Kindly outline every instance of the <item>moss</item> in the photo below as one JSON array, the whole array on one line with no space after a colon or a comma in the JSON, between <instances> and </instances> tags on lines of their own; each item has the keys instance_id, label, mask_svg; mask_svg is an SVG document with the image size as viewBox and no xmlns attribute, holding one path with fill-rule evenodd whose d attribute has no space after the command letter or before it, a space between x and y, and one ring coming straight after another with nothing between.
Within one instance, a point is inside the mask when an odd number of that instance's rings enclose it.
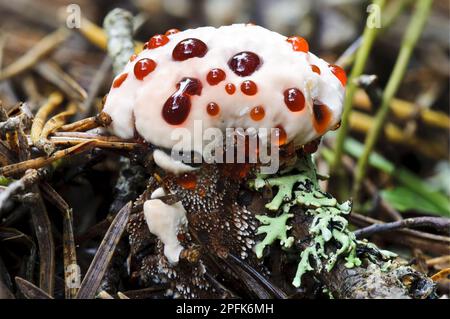
<instances>
[{"instance_id":1,"label":"moss","mask_svg":"<svg viewBox=\"0 0 450 319\"><path fill-rule=\"evenodd\" d=\"M13 180L2 175L0 175L0 186L8 186Z\"/></svg>"},{"instance_id":2,"label":"moss","mask_svg":"<svg viewBox=\"0 0 450 319\"><path fill-rule=\"evenodd\" d=\"M287 231L292 227L287 225L287 220L293 216L293 214L286 214L286 213L274 218L266 216L260 215L255 216L263 225L258 228L257 233L258 234L266 233L264 240L255 245L255 252L258 258L262 257L264 248L269 245L271 245L276 239L280 240L280 245L286 248L291 247L294 241L294 237L287 237Z\"/></svg>"}]
</instances>

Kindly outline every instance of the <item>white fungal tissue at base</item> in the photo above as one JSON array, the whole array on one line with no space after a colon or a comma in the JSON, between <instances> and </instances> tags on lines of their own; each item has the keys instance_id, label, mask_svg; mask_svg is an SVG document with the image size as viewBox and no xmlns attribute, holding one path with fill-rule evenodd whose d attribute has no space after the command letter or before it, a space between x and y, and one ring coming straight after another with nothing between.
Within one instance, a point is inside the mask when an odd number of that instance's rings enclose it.
<instances>
[{"instance_id":1,"label":"white fungal tissue at base","mask_svg":"<svg viewBox=\"0 0 450 319\"><path fill-rule=\"evenodd\" d=\"M198 169L185 164L180 161L173 159L173 158L162 151L157 149L153 153L153 157L155 164L159 166L161 168L166 171L169 171L177 175L183 173L191 171Z\"/></svg>"},{"instance_id":2,"label":"white fungal tissue at base","mask_svg":"<svg viewBox=\"0 0 450 319\"><path fill-rule=\"evenodd\" d=\"M164 254L170 263L175 264L179 262L179 256L183 248L178 240L177 235L181 228L187 226L186 212L180 201L172 205L167 205L159 199L152 199L144 202L144 215L148 226L151 233L158 237L164 245Z\"/></svg>"}]
</instances>

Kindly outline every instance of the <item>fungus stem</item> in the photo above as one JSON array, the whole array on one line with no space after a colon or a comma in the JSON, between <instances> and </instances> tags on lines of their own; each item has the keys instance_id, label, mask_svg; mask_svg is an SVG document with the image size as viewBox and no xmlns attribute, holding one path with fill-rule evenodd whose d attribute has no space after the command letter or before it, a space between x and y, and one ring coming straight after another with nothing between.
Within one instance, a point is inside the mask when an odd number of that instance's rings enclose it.
<instances>
[{"instance_id":1,"label":"fungus stem","mask_svg":"<svg viewBox=\"0 0 450 319\"><path fill-rule=\"evenodd\" d=\"M398 89L405 73L408 63L415 45L421 34L431 8L432 0L422 0L417 2L415 11L402 42L399 54L392 73L383 94L380 108L375 118L374 124L366 137L364 151L358 161L356 169L355 181L353 191L355 198L358 194L363 180L365 176L369 157L384 125L386 117L389 111L389 106L391 101Z\"/></svg>"}]
</instances>

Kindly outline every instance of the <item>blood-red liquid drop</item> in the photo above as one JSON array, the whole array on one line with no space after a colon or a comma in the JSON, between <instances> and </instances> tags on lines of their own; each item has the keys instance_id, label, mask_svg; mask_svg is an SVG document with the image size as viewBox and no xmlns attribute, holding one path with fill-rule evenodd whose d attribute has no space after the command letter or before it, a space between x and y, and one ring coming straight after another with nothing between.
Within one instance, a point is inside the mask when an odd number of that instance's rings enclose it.
<instances>
[{"instance_id":1,"label":"blood-red liquid drop","mask_svg":"<svg viewBox=\"0 0 450 319\"><path fill-rule=\"evenodd\" d=\"M225 80L226 76L225 72L221 69L217 68L214 68L209 71L207 75L207 82L211 85L216 85L222 81Z\"/></svg>"},{"instance_id":2,"label":"blood-red liquid drop","mask_svg":"<svg viewBox=\"0 0 450 319\"><path fill-rule=\"evenodd\" d=\"M327 129L331 119L331 112L329 108L324 104L318 101L314 101L313 106L314 121L313 122L315 130L320 134L321 134L325 133Z\"/></svg>"},{"instance_id":3,"label":"blood-red liquid drop","mask_svg":"<svg viewBox=\"0 0 450 319\"><path fill-rule=\"evenodd\" d=\"M135 63L134 70L135 77L139 80L143 80L145 76L146 76L153 71L156 67L156 63L152 59L144 58Z\"/></svg>"},{"instance_id":4,"label":"blood-red liquid drop","mask_svg":"<svg viewBox=\"0 0 450 319\"><path fill-rule=\"evenodd\" d=\"M112 88L117 88L121 86L121 85L126 79L128 75L127 73L123 73L114 80L112 86L114 87Z\"/></svg>"},{"instance_id":5,"label":"blood-red liquid drop","mask_svg":"<svg viewBox=\"0 0 450 319\"><path fill-rule=\"evenodd\" d=\"M265 112L264 107L260 106L256 106L252 108L250 112L250 117L255 121L259 121L263 119L265 115Z\"/></svg>"},{"instance_id":6,"label":"blood-red liquid drop","mask_svg":"<svg viewBox=\"0 0 450 319\"><path fill-rule=\"evenodd\" d=\"M227 93L231 95L235 93L236 89L235 85L231 83L227 83L225 86L225 89Z\"/></svg>"},{"instance_id":7,"label":"blood-red liquid drop","mask_svg":"<svg viewBox=\"0 0 450 319\"><path fill-rule=\"evenodd\" d=\"M165 32L166 37L167 36L169 36L177 33L181 31L175 28L173 28L168 30Z\"/></svg>"},{"instance_id":8,"label":"blood-red liquid drop","mask_svg":"<svg viewBox=\"0 0 450 319\"><path fill-rule=\"evenodd\" d=\"M208 49L206 44L202 41L198 39L194 38L189 38L181 41L176 45L172 52L172 56L175 61L183 61L191 58L198 57L203 57L207 53Z\"/></svg>"},{"instance_id":9,"label":"blood-red liquid drop","mask_svg":"<svg viewBox=\"0 0 450 319\"><path fill-rule=\"evenodd\" d=\"M346 73L342 68L336 65L330 65L331 70L334 75L339 79L343 86L345 86L347 82L347 78Z\"/></svg>"},{"instance_id":10,"label":"blood-red liquid drop","mask_svg":"<svg viewBox=\"0 0 450 319\"><path fill-rule=\"evenodd\" d=\"M297 112L303 110L305 105L305 98L303 94L299 89L295 88L291 88L284 91L284 101L287 107L293 112Z\"/></svg>"},{"instance_id":11,"label":"blood-red liquid drop","mask_svg":"<svg viewBox=\"0 0 450 319\"><path fill-rule=\"evenodd\" d=\"M239 76L248 76L252 74L260 67L261 61L258 55L252 52L245 51L236 54L228 61L228 65L233 72Z\"/></svg>"},{"instance_id":12,"label":"blood-red liquid drop","mask_svg":"<svg viewBox=\"0 0 450 319\"><path fill-rule=\"evenodd\" d=\"M150 38L149 42L148 40L148 46L146 46L150 49L154 49L158 47L162 46L168 43L169 42L169 38L165 35L157 34Z\"/></svg>"},{"instance_id":13,"label":"blood-red liquid drop","mask_svg":"<svg viewBox=\"0 0 450 319\"><path fill-rule=\"evenodd\" d=\"M321 73L320 69L319 67L315 65L311 65L311 67L312 71L320 75Z\"/></svg>"},{"instance_id":14,"label":"blood-red liquid drop","mask_svg":"<svg viewBox=\"0 0 450 319\"><path fill-rule=\"evenodd\" d=\"M163 117L166 122L172 125L180 125L186 120L189 115L191 107L191 95L200 95L202 90L202 86L201 82L197 79L193 78L183 78L177 85L177 91L168 98L163 107L162 112Z\"/></svg>"},{"instance_id":15,"label":"blood-red liquid drop","mask_svg":"<svg viewBox=\"0 0 450 319\"><path fill-rule=\"evenodd\" d=\"M249 95L251 96L256 94L258 90L257 87L256 83L250 80L245 80L247 81L242 82L241 86L241 90L245 95Z\"/></svg>"},{"instance_id":16,"label":"blood-red liquid drop","mask_svg":"<svg viewBox=\"0 0 450 319\"><path fill-rule=\"evenodd\" d=\"M317 139L312 141L308 143L303 146L303 150L307 153L311 154L316 152L320 143L320 138Z\"/></svg>"},{"instance_id":17,"label":"blood-red liquid drop","mask_svg":"<svg viewBox=\"0 0 450 319\"><path fill-rule=\"evenodd\" d=\"M272 142L279 146L286 144L287 138L287 134L283 127L280 125L276 126L276 128L278 130L274 130L274 136L271 137Z\"/></svg>"},{"instance_id":18,"label":"blood-red liquid drop","mask_svg":"<svg viewBox=\"0 0 450 319\"><path fill-rule=\"evenodd\" d=\"M183 188L189 190L195 189L197 185L197 178L195 174L193 173L186 173L184 174L179 176L176 180L177 184Z\"/></svg>"},{"instance_id":19,"label":"blood-red liquid drop","mask_svg":"<svg viewBox=\"0 0 450 319\"><path fill-rule=\"evenodd\" d=\"M178 82L176 86L178 91L180 91L186 94L191 96L194 95L201 95L202 87L202 86L201 82L197 79L193 78L190 78L186 77L188 78L184 78L179 82Z\"/></svg>"},{"instance_id":20,"label":"blood-red liquid drop","mask_svg":"<svg viewBox=\"0 0 450 319\"><path fill-rule=\"evenodd\" d=\"M206 108L208 114L212 116L216 116L220 112L220 108L218 104L214 102L209 102Z\"/></svg>"},{"instance_id":21,"label":"blood-red liquid drop","mask_svg":"<svg viewBox=\"0 0 450 319\"><path fill-rule=\"evenodd\" d=\"M287 37L287 42L291 43L292 47L294 51L307 52L305 53L309 52L309 46L307 41L303 38L299 36L292 36L288 38Z\"/></svg>"}]
</instances>

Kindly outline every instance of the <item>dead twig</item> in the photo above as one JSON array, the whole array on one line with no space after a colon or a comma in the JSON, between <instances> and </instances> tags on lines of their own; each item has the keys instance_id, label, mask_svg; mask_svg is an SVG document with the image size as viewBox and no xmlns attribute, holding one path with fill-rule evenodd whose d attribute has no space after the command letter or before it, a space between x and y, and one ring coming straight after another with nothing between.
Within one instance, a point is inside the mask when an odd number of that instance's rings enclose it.
<instances>
[{"instance_id":1,"label":"dead twig","mask_svg":"<svg viewBox=\"0 0 450 319\"><path fill-rule=\"evenodd\" d=\"M50 114L61 104L63 100L63 96L58 92L53 92L49 97L46 103L40 107L36 115L32 125L30 134L32 143L39 149L49 155L54 152L54 145L45 141L45 139L41 140L41 134L43 130L45 122Z\"/></svg>"},{"instance_id":2,"label":"dead twig","mask_svg":"<svg viewBox=\"0 0 450 319\"><path fill-rule=\"evenodd\" d=\"M84 119L81 120L73 123L67 124L61 127L61 131L69 131L74 132L85 131L102 126L103 127L105 127L109 125L112 121L111 117L106 113L102 112L101 112L95 116Z\"/></svg>"},{"instance_id":3,"label":"dead twig","mask_svg":"<svg viewBox=\"0 0 450 319\"><path fill-rule=\"evenodd\" d=\"M47 157L41 157L2 167L0 167L0 175L8 176L12 176L16 174L22 173L28 169L37 169L45 166L50 164L55 161L65 157L81 153L95 146L95 140L90 140L85 142L84 142L63 150L55 152L51 156Z\"/></svg>"},{"instance_id":4,"label":"dead twig","mask_svg":"<svg viewBox=\"0 0 450 319\"><path fill-rule=\"evenodd\" d=\"M441 280L444 279L448 279L448 278L450 274L450 268L447 268L440 271L432 276L431 277L432 280L436 282Z\"/></svg>"},{"instance_id":5,"label":"dead twig","mask_svg":"<svg viewBox=\"0 0 450 319\"><path fill-rule=\"evenodd\" d=\"M114 253L116 247L126 227L131 209L131 201L121 209L116 216L111 224L100 245L83 280L79 291L76 297L78 299L89 299L94 298L111 259Z\"/></svg>"},{"instance_id":6,"label":"dead twig","mask_svg":"<svg viewBox=\"0 0 450 319\"><path fill-rule=\"evenodd\" d=\"M398 229L391 232L383 234L382 239L385 240L413 248L418 248L437 255L446 255L450 253L450 237L439 235L431 234L421 231L410 229ZM383 222L379 220L353 212L349 217L350 222L355 225L361 227L365 227L374 224L382 224Z\"/></svg>"},{"instance_id":7,"label":"dead twig","mask_svg":"<svg viewBox=\"0 0 450 319\"><path fill-rule=\"evenodd\" d=\"M28 206L30 210L36 238L38 243L40 272L39 281L39 287L51 296L53 296L55 275L55 249L51 223L48 214L37 185L32 186L32 192L23 196L23 203Z\"/></svg>"},{"instance_id":8,"label":"dead twig","mask_svg":"<svg viewBox=\"0 0 450 319\"><path fill-rule=\"evenodd\" d=\"M76 114L77 110L77 107L75 103L70 103L66 110L64 111L59 113L46 122L42 130L40 138L43 139L47 139L48 135L52 134L53 133L58 129L65 124L65 122L66 118Z\"/></svg>"},{"instance_id":9,"label":"dead twig","mask_svg":"<svg viewBox=\"0 0 450 319\"><path fill-rule=\"evenodd\" d=\"M28 52L23 55L17 60L5 68L0 74L0 81L7 79L23 72L32 67L40 60L46 56L55 49L62 43L67 39L70 34L67 29L61 28L48 35L41 40L32 48Z\"/></svg>"},{"instance_id":10,"label":"dead twig","mask_svg":"<svg viewBox=\"0 0 450 319\"><path fill-rule=\"evenodd\" d=\"M101 88L107 77L110 73L112 62L109 57L105 57L97 72L95 74L89 86L88 91L88 95L84 102L82 106L82 111L81 109L82 114L81 118L97 113L101 111L101 109L99 109L94 112L92 112L91 108L96 98L99 94Z\"/></svg>"},{"instance_id":11,"label":"dead twig","mask_svg":"<svg viewBox=\"0 0 450 319\"><path fill-rule=\"evenodd\" d=\"M128 296L123 293L119 291L117 294L117 295L119 298L120 299L130 299Z\"/></svg>"},{"instance_id":12,"label":"dead twig","mask_svg":"<svg viewBox=\"0 0 450 319\"><path fill-rule=\"evenodd\" d=\"M27 299L53 299L53 297L48 294L43 290L30 282L20 277L16 277L15 280L16 284L20 291L24 294Z\"/></svg>"},{"instance_id":13,"label":"dead twig","mask_svg":"<svg viewBox=\"0 0 450 319\"><path fill-rule=\"evenodd\" d=\"M65 94L73 100L81 102L87 98L87 94L85 90L68 74L61 69L56 63L47 60L38 63L34 68L41 76L53 84Z\"/></svg>"},{"instance_id":14,"label":"dead twig","mask_svg":"<svg viewBox=\"0 0 450 319\"><path fill-rule=\"evenodd\" d=\"M422 107L409 101L402 100L402 99L395 98L391 100L390 108L394 116L401 120L407 120L416 115L425 125L448 130L450 129L450 118L446 113ZM355 94L353 102L354 102L356 108L367 110L372 110L373 105L366 92L362 89L358 89Z\"/></svg>"},{"instance_id":15,"label":"dead twig","mask_svg":"<svg viewBox=\"0 0 450 319\"><path fill-rule=\"evenodd\" d=\"M426 227L430 227L438 231L449 232L450 228L450 219L438 217L427 217L423 217L409 218L393 222L388 223L376 224L354 231L356 238L364 238L368 237L372 235L390 231L405 228Z\"/></svg>"},{"instance_id":16,"label":"dead twig","mask_svg":"<svg viewBox=\"0 0 450 319\"><path fill-rule=\"evenodd\" d=\"M6 201L10 199L15 195L26 190L31 186L35 184L41 177L41 176L37 170L28 170L22 178L18 180L11 183L4 191L0 193L0 216L4 208Z\"/></svg>"},{"instance_id":17,"label":"dead twig","mask_svg":"<svg viewBox=\"0 0 450 319\"><path fill-rule=\"evenodd\" d=\"M450 255L445 255L447 256L442 256L434 258L428 259L426 261L427 266L430 267L434 267L443 264L450 264Z\"/></svg>"},{"instance_id":18,"label":"dead twig","mask_svg":"<svg viewBox=\"0 0 450 319\"><path fill-rule=\"evenodd\" d=\"M50 137L50 141L56 145L61 146L65 146L78 145L90 141L95 141L95 147L109 149L121 150L126 151L132 151L142 147L142 144L130 142L114 141L110 141L102 139L97 139L70 137L57 137L53 136L55 137Z\"/></svg>"},{"instance_id":19,"label":"dead twig","mask_svg":"<svg viewBox=\"0 0 450 319\"><path fill-rule=\"evenodd\" d=\"M70 282L70 277L72 274L70 266L77 265L76 246L74 236L73 225L72 210L63 198L46 182L41 182L40 187L45 197L59 209L63 216L63 245L64 267L65 283ZM65 287L65 295L67 299L73 299L76 295L78 291L78 288L73 288L66 284Z\"/></svg>"}]
</instances>

